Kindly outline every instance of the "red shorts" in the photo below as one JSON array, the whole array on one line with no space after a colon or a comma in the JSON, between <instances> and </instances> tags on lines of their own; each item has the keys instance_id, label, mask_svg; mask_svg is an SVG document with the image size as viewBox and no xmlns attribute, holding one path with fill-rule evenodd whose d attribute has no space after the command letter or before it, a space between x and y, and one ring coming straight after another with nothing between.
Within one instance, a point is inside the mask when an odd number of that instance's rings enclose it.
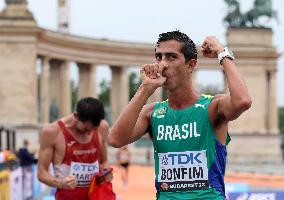
<instances>
[{"instance_id":1,"label":"red shorts","mask_svg":"<svg viewBox=\"0 0 284 200\"><path fill-rule=\"evenodd\" d=\"M68 190L58 189L55 194L56 200L87 200L89 199L88 195L89 191L89 188L87 187L79 187L72 190Z\"/></svg>"}]
</instances>

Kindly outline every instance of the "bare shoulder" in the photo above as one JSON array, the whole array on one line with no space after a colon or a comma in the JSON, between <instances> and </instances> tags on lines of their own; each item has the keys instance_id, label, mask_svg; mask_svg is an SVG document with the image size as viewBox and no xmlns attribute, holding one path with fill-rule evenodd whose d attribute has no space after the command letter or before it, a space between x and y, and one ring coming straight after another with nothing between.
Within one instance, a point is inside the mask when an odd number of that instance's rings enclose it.
<instances>
[{"instance_id":1,"label":"bare shoulder","mask_svg":"<svg viewBox=\"0 0 284 200\"><path fill-rule=\"evenodd\" d=\"M108 135L109 129L109 123L105 120L101 120L100 124L98 128L98 130L102 139L106 139Z\"/></svg>"},{"instance_id":2,"label":"bare shoulder","mask_svg":"<svg viewBox=\"0 0 284 200\"><path fill-rule=\"evenodd\" d=\"M153 111L156 104L155 101L154 103L150 103L145 105L142 110L141 113L143 116L143 117L147 117L145 118L150 119Z\"/></svg>"},{"instance_id":3,"label":"bare shoulder","mask_svg":"<svg viewBox=\"0 0 284 200\"><path fill-rule=\"evenodd\" d=\"M225 98L227 95L225 94L216 94L213 99L209 107L209 110L212 109L214 110L214 108L217 108L218 104L219 103L221 99Z\"/></svg>"},{"instance_id":4,"label":"bare shoulder","mask_svg":"<svg viewBox=\"0 0 284 200\"><path fill-rule=\"evenodd\" d=\"M105 120L101 120L99 127L99 129L108 129L109 127L109 123Z\"/></svg>"},{"instance_id":5,"label":"bare shoulder","mask_svg":"<svg viewBox=\"0 0 284 200\"><path fill-rule=\"evenodd\" d=\"M51 123L53 124L49 124L43 127L41 131L40 138L41 136L41 144L50 144L55 143L56 140L58 135L59 135L60 130L57 124L55 123Z\"/></svg>"},{"instance_id":6,"label":"bare shoulder","mask_svg":"<svg viewBox=\"0 0 284 200\"><path fill-rule=\"evenodd\" d=\"M41 131L42 136L43 134L47 135L45 134L51 135L58 134L59 130L59 128L57 124L56 123L53 123L49 124L43 127Z\"/></svg>"},{"instance_id":7,"label":"bare shoulder","mask_svg":"<svg viewBox=\"0 0 284 200\"><path fill-rule=\"evenodd\" d=\"M227 96L226 94L216 94L213 99L212 101L213 101L219 100Z\"/></svg>"}]
</instances>

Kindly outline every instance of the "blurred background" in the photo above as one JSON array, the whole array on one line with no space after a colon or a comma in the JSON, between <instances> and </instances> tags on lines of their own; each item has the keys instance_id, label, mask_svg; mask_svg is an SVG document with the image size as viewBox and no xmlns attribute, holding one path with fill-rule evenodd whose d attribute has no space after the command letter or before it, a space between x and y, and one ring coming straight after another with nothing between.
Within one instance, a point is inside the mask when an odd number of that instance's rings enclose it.
<instances>
[{"instance_id":1,"label":"blurred background","mask_svg":"<svg viewBox=\"0 0 284 200\"><path fill-rule=\"evenodd\" d=\"M225 45L229 46L235 53L236 62L248 85L253 101L252 108L238 119L230 124L230 133L233 139L228 148L228 161L226 177L226 190L230 199L284 199L284 142L283 138L284 128L284 94L280 88L284 83L284 59L282 55L284 50L284 14L280 9L284 4L283 0L207 0L193 1L181 0L174 2L168 0L142 1L86 0L82 1L68 0L0 0L0 153L0 200L53 199L53 189L39 183L36 176L40 129L45 125L72 112L78 99L85 96L94 96L103 101L107 115L106 119L111 124L132 97L140 84L139 69L142 64L155 62L153 54L156 41L160 33L177 29L188 34L199 47L207 35L215 35ZM146 136L129 146L131 157L127 188L121 179L122 172L117 164L117 149L109 147L109 162L114 166L114 190L123 199L155 199L153 157L152 141ZM212 95L228 91L223 72L216 60L204 59L199 52L198 62L194 78L196 87L204 93ZM150 98L149 102L167 99L166 92L160 89ZM29 160L23 162L23 156Z\"/></svg>"}]
</instances>

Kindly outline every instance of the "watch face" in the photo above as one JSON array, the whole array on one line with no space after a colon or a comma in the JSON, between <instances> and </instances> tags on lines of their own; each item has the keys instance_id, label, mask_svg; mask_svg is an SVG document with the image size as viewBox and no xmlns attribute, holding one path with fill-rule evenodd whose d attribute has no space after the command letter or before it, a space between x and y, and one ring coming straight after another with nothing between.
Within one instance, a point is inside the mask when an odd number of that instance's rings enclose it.
<instances>
[{"instance_id":1,"label":"watch face","mask_svg":"<svg viewBox=\"0 0 284 200\"><path fill-rule=\"evenodd\" d=\"M223 60L225 57L226 57L232 60L234 60L235 59L232 51L226 47L225 47L223 51L222 52L218 54L218 59L220 63L221 65Z\"/></svg>"},{"instance_id":2,"label":"watch face","mask_svg":"<svg viewBox=\"0 0 284 200\"><path fill-rule=\"evenodd\" d=\"M230 49L229 51L230 57L231 55L233 59L234 57L234 55L232 51Z\"/></svg>"},{"instance_id":3,"label":"watch face","mask_svg":"<svg viewBox=\"0 0 284 200\"><path fill-rule=\"evenodd\" d=\"M233 61L234 57L234 56L233 52L228 48L226 46L224 50L227 52L227 56L231 58Z\"/></svg>"}]
</instances>

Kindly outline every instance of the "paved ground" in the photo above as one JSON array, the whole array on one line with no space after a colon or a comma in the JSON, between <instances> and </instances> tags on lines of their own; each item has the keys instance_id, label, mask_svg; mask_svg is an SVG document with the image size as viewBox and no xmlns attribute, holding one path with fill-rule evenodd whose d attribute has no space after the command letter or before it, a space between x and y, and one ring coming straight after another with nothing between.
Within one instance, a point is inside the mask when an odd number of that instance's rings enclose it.
<instances>
[{"instance_id":1,"label":"paved ground","mask_svg":"<svg viewBox=\"0 0 284 200\"><path fill-rule=\"evenodd\" d=\"M129 183L127 188L123 187L120 177L120 172L118 168L114 167L114 177L113 184L114 190L121 199L122 200L150 200L155 199L154 177L154 168L152 167L140 166L130 166L129 179Z\"/></svg>"},{"instance_id":2,"label":"paved ground","mask_svg":"<svg viewBox=\"0 0 284 200\"><path fill-rule=\"evenodd\" d=\"M114 166L114 176L113 185L115 193L119 196L121 200L155 200L154 175L154 167L150 166L132 165L130 167L129 182L128 187L123 187L120 177L120 169ZM255 191L284 191L284 175L275 175L258 173L242 172L233 172L227 171L225 179L225 183L245 183L249 184L249 188ZM50 200L54 200L54 197L49 198L45 197L45 198L42 197L37 199Z\"/></svg>"},{"instance_id":3,"label":"paved ground","mask_svg":"<svg viewBox=\"0 0 284 200\"><path fill-rule=\"evenodd\" d=\"M130 171L129 184L127 188L123 187L120 180L120 171L114 166L114 179L113 183L114 189L118 196L123 200L150 200L155 199L154 180L154 168L146 166L131 166ZM250 184L248 185L255 190L280 190L284 191L284 176L280 175L268 175L257 173L233 172L227 172L225 179L225 182L230 183L237 182L246 183Z\"/></svg>"},{"instance_id":4,"label":"paved ground","mask_svg":"<svg viewBox=\"0 0 284 200\"><path fill-rule=\"evenodd\" d=\"M226 169L228 170L226 171L243 172L256 173L278 175L283 175L284 177L284 164L283 162L281 163L266 163L258 164L246 163L242 164L232 163L227 163Z\"/></svg>"}]
</instances>

